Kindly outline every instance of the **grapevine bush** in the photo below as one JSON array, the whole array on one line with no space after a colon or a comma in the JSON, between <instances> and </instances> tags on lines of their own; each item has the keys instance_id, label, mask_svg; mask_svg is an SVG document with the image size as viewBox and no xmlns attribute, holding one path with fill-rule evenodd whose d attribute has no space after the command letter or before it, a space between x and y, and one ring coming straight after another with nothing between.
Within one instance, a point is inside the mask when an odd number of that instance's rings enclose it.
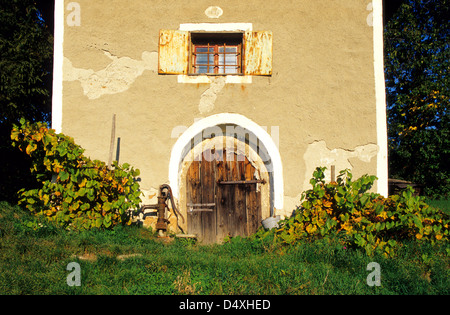
<instances>
[{"instance_id":1,"label":"grapevine bush","mask_svg":"<svg viewBox=\"0 0 450 315\"><path fill-rule=\"evenodd\" d=\"M379 252L387 257L394 257L395 249L400 246L402 241L408 239L414 239L418 241L441 242L447 242L449 238L449 216L441 210L430 207L424 201L423 197L413 196L413 189L409 188L400 194L386 198L378 194L368 192L377 178L373 176L365 175L354 181L349 170L341 171L336 182L326 183L324 173L327 168L316 168L311 181L312 189L305 191L302 196L302 202L291 217L280 222L279 227L268 231L260 230L255 237L264 238L270 235L274 236L274 240L283 244L293 244L301 240L311 240L329 237L339 237L346 246L362 248L369 256Z\"/></svg>"},{"instance_id":2,"label":"grapevine bush","mask_svg":"<svg viewBox=\"0 0 450 315\"><path fill-rule=\"evenodd\" d=\"M23 189L19 191L20 200L18 204L23 205L35 215L47 217L51 221L66 228L77 230L85 230L93 228L109 229L119 224L131 224L130 209L137 209L141 203L139 185L135 178L140 173L127 164L119 165L115 161L112 169L108 168L104 162L90 159L84 155L84 149L75 143L72 138L62 134L57 134L44 123L39 122L31 123L22 118L19 126L14 126L11 133L12 144L31 158L32 164L31 173L36 176L40 187L36 189L28 190Z\"/></svg>"}]
</instances>

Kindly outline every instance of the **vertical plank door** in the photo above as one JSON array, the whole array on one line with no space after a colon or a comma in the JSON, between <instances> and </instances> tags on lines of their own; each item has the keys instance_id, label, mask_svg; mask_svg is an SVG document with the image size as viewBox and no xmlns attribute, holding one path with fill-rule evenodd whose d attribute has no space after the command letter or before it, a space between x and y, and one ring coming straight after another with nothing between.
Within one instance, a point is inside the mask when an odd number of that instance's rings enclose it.
<instances>
[{"instance_id":1,"label":"vertical plank door","mask_svg":"<svg viewBox=\"0 0 450 315\"><path fill-rule=\"evenodd\" d=\"M257 185L262 185L252 182L248 182L257 180L257 169L248 161L247 157L223 150L204 151L202 160L193 162L188 171L186 179L186 186L188 218L188 234L197 234L203 243L221 242L226 236L248 236L256 232L261 223L261 193ZM189 212L192 204L197 205L193 212ZM210 204L216 205L208 208Z\"/></svg>"}]
</instances>

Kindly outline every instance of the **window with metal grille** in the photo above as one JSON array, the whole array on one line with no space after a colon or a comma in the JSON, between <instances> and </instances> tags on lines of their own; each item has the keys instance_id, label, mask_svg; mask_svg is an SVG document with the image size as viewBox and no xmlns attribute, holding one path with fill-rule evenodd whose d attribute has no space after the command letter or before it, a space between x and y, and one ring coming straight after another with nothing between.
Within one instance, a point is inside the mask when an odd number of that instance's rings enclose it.
<instances>
[{"instance_id":1,"label":"window with metal grille","mask_svg":"<svg viewBox=\"0 0 450 315\"><path fill-rule=\"evenodd\" d=\"M232 74L242 74L242 49L243 33L191 33L191 74L223 75Z\"/></svg>"}]
</instances>

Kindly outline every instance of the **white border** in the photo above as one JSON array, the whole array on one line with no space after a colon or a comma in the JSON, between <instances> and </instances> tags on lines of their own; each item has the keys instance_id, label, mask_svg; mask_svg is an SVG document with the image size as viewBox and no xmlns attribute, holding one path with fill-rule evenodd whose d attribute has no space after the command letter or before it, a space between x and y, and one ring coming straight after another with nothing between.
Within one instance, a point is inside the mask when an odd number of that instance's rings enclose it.
<instances>
[{"instance_id":1,"label":"white border","mask_svg":"<svg viewBox=\"0 0 450 315\"><path fill-rule=\"evenodd\" d=\"M54 52L53 75L53 84L52 107L52 128L58 133L62 133L62 122L63 90L63 65L64 53L63 49L65 20L64 22L65 13L64 0L55 0L54 25Z\"/></svg>"},{"instance_id":2,"label":"white border","mask_svg":"<svg viewBox=\"0 0 450 315\"><path fill-rule=\"evenodd\" d=\"M179 137L172 149L169 167L169 179L172 190L175 197L179 199L179 176L182 162L184 158L183 154L183 150L191 141L194 137L206 129L214 126L226 124L232 124L240 126L250 131L257 136L259 140L263 143L271 159L273 170L273 174L274 207L279 210L283 209L284 205L284 194L283 171L280 153L275 143L270 135L259 125L244 116L238 114L222 113L205 118L200 120L195 123Z\"/></svg>"},{"instance_id":3,"label":"white border","mask_svg":"<svg viewBox=\"0 0 450 315\"><path fill-rule=\"evenodd\" d=\"M384 42L383 7L382 0L373 0L373 20L374 42L374 57L375 79L376 101L377 138L377 142L379 149L377 157L377 175L378 179L377 186L378 193L386 197L388 196L388 153L387 130L386 100L384 66Z\"/></svg>"},{"instance_id":4,"label":"white border","mask_svg":"<svg viewBox=\"0 0 450 315\"><path fill-rule=\"evenodd\" d=\"M180 24L179 31L196 31L219 32L238 32L253 31L253 23L187 23L185 24ZM198 76L178 75L178 83L195 84L204 83L208 84L212 83L211 77L206 76ZM240 76L226 75L226 84L252 84L252 76Z\"/></svg>"}]
</instances>

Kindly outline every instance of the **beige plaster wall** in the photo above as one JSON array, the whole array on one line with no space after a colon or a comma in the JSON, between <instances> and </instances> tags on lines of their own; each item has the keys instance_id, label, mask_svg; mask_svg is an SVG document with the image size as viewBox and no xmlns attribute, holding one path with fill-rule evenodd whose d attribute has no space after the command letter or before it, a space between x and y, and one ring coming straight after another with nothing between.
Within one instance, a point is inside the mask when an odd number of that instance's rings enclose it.
<instances>
[{"instance_id":1,"label":"beige plaster wall","mask_svg":"<svg viewBox=\"0 0 450 315\"><path fill-rule=\"evenodd\" d=\"M285 210L290 211L297 203L302 190L306 189L314 167L322 165L354 168L355 175L376 174L376 155L377 149L375 84L374 77L373 29L367 22L369 0L299 0L271 2L262 0L193 1L157 0L79 0L81 11L81 26L66 27L64 34L63 111L62 132L74 137L92 158L108 161L112 119L113 114L117 114L116 135L120 140L120 163L130 163L141 170L141 187L146 191L168 182L170 152L177 139L171 138L172 130L178 126L191 126L196 119L220 113L238 113L265 127L279 126L279 147L284 173ZM181 23L253 23L253 30L273 31L273 75L269 77L252 77L252 84L225 84L219 76L213 84L180 84L175 76L156 74L159 29L178 29ZM224 11L220 18L210 18L204 12L212 4L218 6ZM71 13L66 10L66 17Z\"/></svg>"}]
</instances>

